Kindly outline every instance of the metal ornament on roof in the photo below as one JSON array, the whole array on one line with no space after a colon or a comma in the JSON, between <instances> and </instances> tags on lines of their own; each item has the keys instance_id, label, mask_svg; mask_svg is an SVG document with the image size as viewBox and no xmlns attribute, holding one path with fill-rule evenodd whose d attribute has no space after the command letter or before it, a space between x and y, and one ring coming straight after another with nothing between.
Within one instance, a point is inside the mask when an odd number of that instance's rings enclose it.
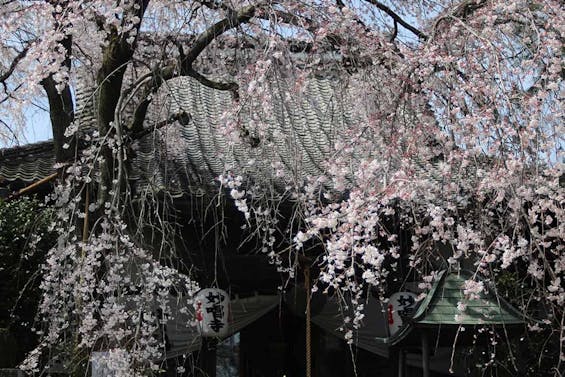
<instances>
[{"instance_id":1,"label":"metal ornament on roof","mask_svg":"<svg viewBox=\"0 0 565 377\"><path fill-rule=\"evenodd\" d=\"M387 320L390 335L393 335L403 327L407 319L413 317L417 305L416 294L409 292L397 292L390 296L387 308Z\"/></svg>"},{"instance_id":2,"label":"metal ornament on roof","mask_svg":"<svg viewBox=\"0 0 565 377\"><path fill-rule=\"evenodd\" d=\"M196 319L201 336L206 337L226 337L229 333L229 295L223 290L216 288L208 288L202 290L196 295L195 302Z\"/></svg>"}]
</instances>

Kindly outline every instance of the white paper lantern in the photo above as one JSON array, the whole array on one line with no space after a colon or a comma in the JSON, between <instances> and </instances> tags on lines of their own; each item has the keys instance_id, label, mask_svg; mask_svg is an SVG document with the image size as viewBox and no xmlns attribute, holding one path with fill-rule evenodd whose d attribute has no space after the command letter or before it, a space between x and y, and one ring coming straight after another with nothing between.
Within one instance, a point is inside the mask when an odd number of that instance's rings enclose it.
<instances>
[{"instance_id":1,"label":"white paper lantern","mask_svg":"<svg viewBox=\"0 0 565 377\"><path fill-rule=\"evenodd\" d=\"M206 337L224 337L228 335L229 319L229 295L223 290L215 288L202 289L196 296L195 301L196 318L201 336Z\"/></svg>"},{"instance_id":2,"label":"white paper lantern","mask_svg":"<svg viewBox=\"0 0 565 377\"><path fill-rule=\"evenodd\" d=\"M405 319L410 318L414 315L417 304L416 298L417 298L416 294L409 292L397 292L390 296L387 311L387 319L389 330L389 334L393 335L404 326Z\"/></svg>"}]
</instances>

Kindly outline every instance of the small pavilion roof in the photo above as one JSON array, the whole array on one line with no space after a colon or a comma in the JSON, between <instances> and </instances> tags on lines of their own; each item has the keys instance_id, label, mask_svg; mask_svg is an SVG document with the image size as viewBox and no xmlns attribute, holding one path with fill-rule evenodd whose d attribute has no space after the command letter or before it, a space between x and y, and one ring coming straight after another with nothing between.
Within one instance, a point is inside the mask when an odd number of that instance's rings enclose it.
<instances>
[{"instance_id":1,"label":"small pavilion roof","mask_svg":"<svg viewBox=\"0 0 565 377\"><path fill-rule=\"evenodd\" d=\"M484 283L484 290L476 295L479 296L471 299L466 296L464 290L465 280L478 280L476 276L467 271L450 272L445 270L440 272L430 291L418 307L410 322L393 335L387 338L376 338L377 342L392 345L396 345L408 336L414 328L419 327L457 326L464 325L492 325L496 326L519 325L525 323L525 316L502 298L496 294L495 290ZM458 303L465 305L465 310L458 310Z\"/></svg>"},{"instance_id":2,"label":"small pavilion roof","mask_svg":"<svg viewBox=\"0 0 565 377\"><path fill-rule=\"evenodd\" d=\"M497 325L520 324L524 323L524 315L514 308L501 297L497 296L494 290L489 290L486 284L484 290L478 294L477 298L471 299L467 298L464 292L464 282L473 278L472 274L466 271L448 273L447 271L443 271L413 317L413 321L418 324L435 325L444 325L448 324L457 325ZM461 311L457 307L459 302L465 305L465 310Z\"/></svg>"}]
</instances>

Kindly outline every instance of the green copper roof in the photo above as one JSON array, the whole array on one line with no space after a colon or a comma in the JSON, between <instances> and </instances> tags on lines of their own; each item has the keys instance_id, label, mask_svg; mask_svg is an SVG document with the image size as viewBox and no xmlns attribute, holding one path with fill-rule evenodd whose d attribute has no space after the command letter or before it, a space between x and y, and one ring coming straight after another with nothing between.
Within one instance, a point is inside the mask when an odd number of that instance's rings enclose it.
<instances>
[{"instance_id":1,"label":"green copper roof","mask_svg":"<svg viewBox=\"0 0 565 377\"><path fill-rule=\"evenodd\" d=\"M485 289L473 299L468 298L464 293L464 281L473 280L471 274L467 272L448 273L443 270L428 295L419 307L413 318L414 323L432 325L436 324L473 325L489 324L493 325L512 324L519 324L524 323L524 316L500 297L496 296L494 291L486 291L490 288L485 284ZM458 308L459 303L464 304L465 308L462 312Z\"/></svg>"},{"instance_id":2,"label":"green copper roof","mask_svg":"<svg viewBox=\"0 0 565 377\"><path fill-rule=\"evenodd\" d=\"M396 345L408 337L414 329L420 325L428 326L451 325L510 325L523 324L525 317L502 298L497 296L493 291L487 291L490 287L483 283L486 289L479 294L477 298L470 300L464 293L464 284L466 280L479 280L470 273L465 271L447 273L445 270L439 273L438 277L427 296L421 303L411 321L390 337L385 338L377 337L375 341L382 344L391 345ZM457 308L459 303L465 304L465 310L461 311Z\"/></svg>"}]
</instances>

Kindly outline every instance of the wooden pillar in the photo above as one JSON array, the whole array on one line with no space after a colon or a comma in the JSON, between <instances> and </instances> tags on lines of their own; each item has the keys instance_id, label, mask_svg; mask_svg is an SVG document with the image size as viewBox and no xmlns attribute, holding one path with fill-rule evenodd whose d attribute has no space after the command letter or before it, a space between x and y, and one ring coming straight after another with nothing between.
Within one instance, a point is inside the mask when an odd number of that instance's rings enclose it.
<instances>
[{"instance_id":1,"label":"wooden pillar","mask_svg":"<svg viewBox=\"0 0 565 377\"><path fill-rule=\"evenodd\" d=\"M209 377L216 377L216 354L217 340L213 338L207 338L203 337L201 347L199 354L199 360L198 365L201 372L196 376Z\"/></svg>"},{"instance_id":2,"label":"wooden pillar","mask_svg":"<svg viewBox=\"0 0 565 377\"><path fill-rule=\"evenodd\" d=\"M243 334L243 332L240 332L239 356L239 365L238 376L241 377L248 377L247 368L247 360L246 355L247 351L245 347L246 346L245 342L246 338Z\"/></svg>"},{"instance_id":3,"label":"wooden pillar","mask_svg":"<svg viewBox=\"0 0 565 377\"><path fill-rule=\"evenodd\" d=\"M428 333L424 330L423 329L421 333L422 349L422 361L423 377L429 377L430 375L429 356L430 358L429 342Z\"/></svg>"},{"instance_id":4,"label":"wooden pillar","mask_svg":"<svg viewBox=\"0 0 565 377\"><path fill-rule=\"evenodd\" d=\"M311 310L310 306L311 302L310 291L311 293L310 278L310 270L307 265L304 269L305 286L306 294L306 332L305 336L306 340L306 377L312 377L312 357L311 350L312 346L311 329Z\"/></svg>"},{"instance_id":5,"label":"wooden pillar","mask_svg":"<svg viewBox=\"0 0 565 377\"><path fill-rule=\"evenodd\" d=\"M406 377L405 373L406 355L406 354L402 348L399 348L398 351L398 377Z\"/></svg>"}]
</instances>

